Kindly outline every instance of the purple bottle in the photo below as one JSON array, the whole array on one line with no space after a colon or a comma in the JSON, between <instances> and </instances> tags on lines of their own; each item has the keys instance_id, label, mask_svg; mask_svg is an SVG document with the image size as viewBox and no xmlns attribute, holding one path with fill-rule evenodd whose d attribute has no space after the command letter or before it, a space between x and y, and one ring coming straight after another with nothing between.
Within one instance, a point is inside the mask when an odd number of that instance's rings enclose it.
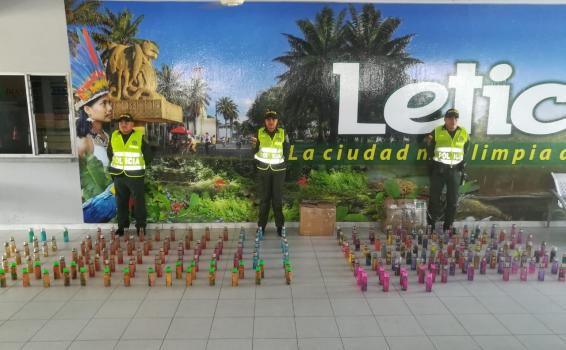
<instances>
[{"instance_id":1,"label":"purple bottle","mask_svg":"<svg viewBox=\"0 0 566 350\"><path fill-rule=\"evenodd\" d=\"M549 257L548 253L544 253L546 254L543 257L543 261L542 259L544 267L547 268L548 266L549 261Z\"/></svg>"},{"instance_id":2,"label":"purple bottle","mask_svg":"<svg viewBox=\"0 0 566 350\"><path fill-rule=\"evenodd\" d=\"M557 274L558 272L559 264L557 260L553 260L552 264L551 265L551 274Z\"/></svg>"},{"instance_id":3,"label":"purple bottle","mask_svg":"<svg viewBox=\"0 0 566 350\"><path fill-rule=\"evenodd\" d=\"M425 288L426 292L431 292L432 290L432 283L433 285L432 278L432 273L428 273L428 274L426 278Z\"/></svg>"},{"instance_id":4,"label":"purple bottle","mask_svg":"<svg viewBox=\"0 0 566 350\"><path fill-rule=\"evenodd\" d=\"M384 272L383 275L383 292L388 292L389 290L389 274L388 272Z\"/></svg>"},{"instance_id":5,"label":"purple bottle","mask_svg":"<svg viewBox=\"0 0 566 350\"><path fill-rule=\"evenodd\" d=\"M467 277L468 281L473 281L474 277L474 267L471 263L468 267L467 273Z\"/></svg>"},{"instance_id":6,"label":"purple bottle","mask_svg":"<svg viewBox=\"0 0 566 350\"><path fill-rule=\"evenodd\" d=\"M417 269L417 260L418 260L416 255L414 253L411 260L411 270L414 271Z\"/></svg>"},{"instance_id":7,"label":"purple bottle","mask_svg":"<svg viewBox=\"0 0 566 350\"><path fill-rule=\"evenodd\" d=\"M518 244L522 244L523 240L523 235L524 231L521 229L519 229L517 236L517 242Z\"/></svg>"},{"instance_id":8,"label":"purple bottle","mask_svg":"<svg viewBox=\"0 0 566 350\"><path fill-rule=\"evenodd\" d=\"M544 281L545 271L543 264L540 264L538 274L538 281Z\"/></svg>"},{"instance_id":9,"label":"purple bottle","mask_svg":"<svg viewBox=\"0 0 566 350\"><path fill-rule=\"evenodd\" d=\"M451 276L455 276L456 264L454 260L455 259L451 259L451 260L449 264L449 275Z\"/></svg>"}]
</instances>

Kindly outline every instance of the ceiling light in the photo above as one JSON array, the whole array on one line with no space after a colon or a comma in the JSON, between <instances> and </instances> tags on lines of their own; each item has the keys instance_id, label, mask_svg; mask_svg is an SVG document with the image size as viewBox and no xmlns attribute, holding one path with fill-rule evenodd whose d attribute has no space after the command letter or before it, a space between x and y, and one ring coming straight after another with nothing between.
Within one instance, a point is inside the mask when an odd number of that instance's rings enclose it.
<instances>
[{"instance_id":1,"label":"ceiling light","mask_svg":"<svg viewBox=\"0 0 566 350\"><path fill-rule=\"evenodd\" d=\"M243 4L245 0L220 0L220 3L225 6L237 6Z\"/></svg>"}]
</instances>

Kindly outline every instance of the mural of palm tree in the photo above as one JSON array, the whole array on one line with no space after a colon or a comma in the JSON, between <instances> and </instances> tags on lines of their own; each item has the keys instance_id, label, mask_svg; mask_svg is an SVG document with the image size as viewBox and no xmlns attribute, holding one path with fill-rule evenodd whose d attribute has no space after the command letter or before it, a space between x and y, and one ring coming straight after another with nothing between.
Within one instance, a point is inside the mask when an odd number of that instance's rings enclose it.
<instances>
[{"instance_id":1,"label":"mural of palm tree","mask_svg":"<svg viewBox=\"0 0 566 350\"><path fill-rule=\"evenodd\" d=\"M164 96L167 100L175 104L179 105L183 105L187 99L186 96L186 91L184 88L181 78L181 73L173 68L166 64L162 64L161 69L156 71L157 77L157 92Z\"/></svg>"},{"instance_id":2,"label":"mural of palm tree","mask_svg":"<svg viewBox=\"0 0 566 350\"><path fill-rule=\"evenodd\" d=\"M363 6L360 14L354 6L350 5L349 10L351 17L346 26L345 33L347 60L360 63L360 120L371 122L379 122L383 121L382 113L386 98L393 91L406 84L409 78L405 69L422 62L420 60L410 57L407 48L415 34L410 34L398 37L393 37L401 22L400 18L382 18L381 13L374 5L368 4Z\"/></svg>"},{"instance_id":3,"label":"mural of palm tree","mask_svg":"<svg viewBox=\"0 0 566 350\"><path fill-rule=\"evenodd\" d=\"M298 109L307 110L314 107L318 126L318 140L323 141L324 137L325 123L330 127L330 140L335 140L337 136L337 120L336 79L333 73L333 63L338 61L344 54L345 41L344 36L345 27L344 20L346 11L341 11L336 17L332 8L324 7L316 16L314 22L309 20L298 20L297 23L303 38L284 33L291 49L283 55L274 59L287 66L288 70L277 78L283 83L286 94L285 102L286 106L294 106Z\"/></svg>"},{"instance_id":4,"label":"mural of palm tree","mask_svg":"<svg viewBox=\"0 0 566 350\"><path fill-rule=\"evenodd\" d=\"M105 63L108 58L109 50L113 44L131 45L136 43L140 43L144 40L136 37L141 23L144 17L143 14L134 19L133 14L128 9L124 9L121 13L115 14L110 10L106 8L106 13L103 18L100 34L93 35L93 39L98 42L98 48L102 51L101 58Z\"/></svg>"},{"instance_id":5,"label":"mural of palm tree","mask_svg":"<svg viewBox=\"0 0 566 350\"><path fill-rule=\"evenodd\" d=\"M188 116L188 120L186 120L186 125L188 126L190 121L193 121L194 125L194 129L196 133L196 119L210 103L209 89L206 83L203 79L196 79L192 78L188 86L185 91L186 99L184 104L182 104L183 110L187 112Z\"/></svg>"},{"instance_id":6,"label":"mural of palm tree","mask_svg":"<svg viewBox=\"0 0 566 350\"><path fill-rule=\"evenodd\" d=\"M102 3L99 1L64 0L67 25L67 30L69 45L74 56L76 47L79 42L79 38L76 32L76 27L83 26L97 27L101 25L104 17L99 11L100 4Z\"/></svg>"},{"instance_id":7,"label":"mural of palm tree","mask_svg":"<svg viewBox=\"0 0 566 350\"><path fill-rule=\"evenodd\" d=\"M216 113L221 115L225 118L225 122L229 122L230 126L231 136L232 134L233 121L238 119L238 112L239 114L238 108L235 102L229 97L220 97L216 103ZM227 136L227 130L226 132L226 138Z\"/></svg>"}]
</instances>

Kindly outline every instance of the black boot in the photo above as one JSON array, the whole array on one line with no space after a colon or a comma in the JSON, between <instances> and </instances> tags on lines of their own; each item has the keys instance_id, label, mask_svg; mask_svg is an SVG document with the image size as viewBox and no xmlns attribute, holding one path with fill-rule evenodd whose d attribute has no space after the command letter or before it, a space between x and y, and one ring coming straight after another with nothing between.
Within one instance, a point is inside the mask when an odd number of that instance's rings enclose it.
<instances>
[{"instance_id":1,"label":"black boot","mask_svg":"<svg viewBox=\"0 0 566 350\"><path fill-rule=\"evenodd\" d=\"M277 227L277 233L280 238L282 235L282 227Z\"/></svg>"}]
</instances>

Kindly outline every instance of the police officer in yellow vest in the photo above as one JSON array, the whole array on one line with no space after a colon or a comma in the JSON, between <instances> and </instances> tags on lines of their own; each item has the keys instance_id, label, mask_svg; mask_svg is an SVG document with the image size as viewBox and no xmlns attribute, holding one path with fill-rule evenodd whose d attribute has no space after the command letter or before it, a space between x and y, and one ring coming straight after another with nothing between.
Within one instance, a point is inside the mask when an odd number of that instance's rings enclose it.
<instances>
[{"instance_id":1,"label":"police officer in yellow vest","mask_svg":"<svg viewBox=\"0 0 566 350\"><path fill-rule=\"evenodd\" d=\"M440 220L442 216L441 195L446 185L446 207L443 214L444 218L443 229L448 230L452 228L457 207L458 195L458 191L460 184L465 180L465 155L467 151L469 143L469 136L466 130L458 125L459 112L455 109L450 109L445 113L444 124L435 128L433 132L427 135L425 139L429 156L430 176L430 189L428 223L434 227L435 223Z\"/></svg>"},{"instance_id":2,"label":"police officer in yellow vest","mask_svg":"<svg viewBox=\"0 0 566 350\"><path fill-rule=\"evenodd\" d=\"M124 235L124 230L129 228L130 223L129 202L131 196L134 201L134 215L136 222L136 228L139 234L140 227L145 230L147 213L145 203L144 180L146 165L150 162L152 157L150 148L143 138L143 133L139 132L134 129L134 120L132 116L128 114L122 114L118 120L118 130L114 131L111 137L107 150L108 156L111 161L109 168L109 172L112 176L116 193L118 227L117 234Z\"/></svg>"},{"instance_id":3,"label":"police officer in yellow vest","mask_svg":"<svg viewBox=\"0 0 566 350\"><path fill-rule=\"evenodd\" d=\"M285 177L286 167L285 161L288 150L288 144L286 135L284 129L278 126L278 116L276 112L268 110L265 115L264 122L265 126L260 128L255 138L255 154L256 166L258 173L258 189L260 201L259 210L258 227L262 228L264 232L268 219L270 206L273 210L278 234L281 235L284 224L284 217L282 207L282 194Z\"/></svg>"}]
</instances>

